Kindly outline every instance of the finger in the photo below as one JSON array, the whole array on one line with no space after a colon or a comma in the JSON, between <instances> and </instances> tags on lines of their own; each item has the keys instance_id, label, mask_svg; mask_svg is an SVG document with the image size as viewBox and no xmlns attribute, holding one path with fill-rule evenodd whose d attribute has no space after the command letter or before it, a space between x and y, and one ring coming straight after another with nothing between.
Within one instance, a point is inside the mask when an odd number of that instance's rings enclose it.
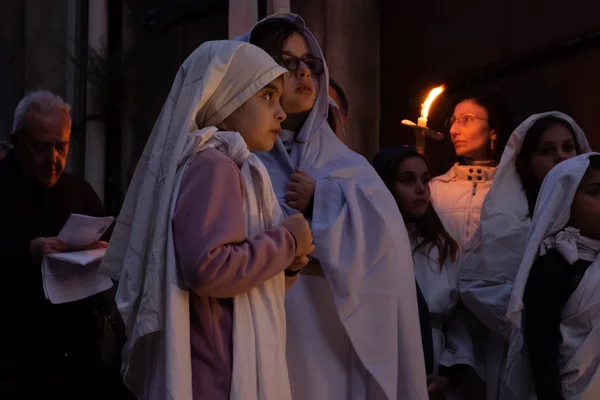
<instances>
[{"instance_id":1,"label":"finger","mask_svg":"<svg viewBox=\"0 0 600 400\"><path fill-rule=\"evenodd\" d=\"M51 254L59 253L64 252L63 250L59 250L51 248L45 248L43 252L43 256L45 256Z\"/></svg>"},{"instance_id":2,"label":"finger","mask_svg":"<svg viewBox=\"0 0 600 400\"><path fill-rule=\"evenodd\" d=\"M301 186L300 184L296 182L291 182L291 180L288 184L287 189L288 191L292 191L297 192L300 190Z\"/></svg>"},{"instance_id":3,"label":"finger","mask_svg":"<svg viewBox=\"0 0 600 400\"><path fill-rule=\"evenodd\" d=\"M295 173L290 176L290 181L294 182L299 183L303 180L304 177L302 175Z\"/></svg>"},{"instance_id":4,"label":"finger","mask_svg":"<svg viewBox=\"0 0 600 400\"><path fill-rule=\"evenodd\" d=\"M300 266L304 266L308 264L309 260L307 256L299 256L301 257L297 257L297 261Z\"/></svg>"},{"instance_id":5,"label":"finger","mask_svg":"<svg viewBox=\"0 0 600 400\"><path fill-rule=\"evenodd\" d=\"M308 249L307 252L307 254L312 254L315 250L316 249L314 244L311 244Z\"/></svg>"},{"instance_id":6,"label":"finger","mask_svg":"<svg viewBox=\"0 0 600 400\"><path fill-rule=\"evenodd\" d=\"M297 201L289 201L287 202L288 206L289 206L297 210L298 210L299 204Z\"/></svg>"},{"instance_id":7,"label":"finger","mask_svg":"<svg viewBox=\"0 0 600 400\"><path fill-rule=\"evenodd\" d=\"M106 248L108 245L108 243L103 241L98 241L90 245L85 248L87 250L92 250Z\"/></svg>"},{"instance_id":8,"label":"finger","mask_svg":"<svg viewBox=\"0 0 600 400\"><path fill-rule=\"evenodd\" d=\"M59 251L63 251L68 249L68 245L64 242L61 240L57 239L53 239L53 240L49 242L50 248Z\"/></svg>"},{"instance_id":9,"label":"finger","mask_svg":"<svg viewBox=\"0 0 600 400\"><path fill-rule=\"evenodd\" d=\"M295 192L288 191L286 195L286 200L291 201L297 201L301 199L301 195Z\"/></svg>"},{"instance_id":10,"label":"finger","mask_svg":"<svg viewBox=\"0 0 600 400\"><path fill-rule=\"evenodd\" d=\"M295 171L296 173L301 175L305 177L310 177L310 175L304 171L299 168L295 168Z\"/></svg>"},{"instance_id":11,"label":"finger","mask_svg":"<svg viewBox=\"0 0 600 400\"><path fill-rule=\"evenodd\" d=\"M299 213L296 213L288 217L287 218L287 219L292 220L303 220L304 218L303 214Z\"/></svg>"}]
</instances>

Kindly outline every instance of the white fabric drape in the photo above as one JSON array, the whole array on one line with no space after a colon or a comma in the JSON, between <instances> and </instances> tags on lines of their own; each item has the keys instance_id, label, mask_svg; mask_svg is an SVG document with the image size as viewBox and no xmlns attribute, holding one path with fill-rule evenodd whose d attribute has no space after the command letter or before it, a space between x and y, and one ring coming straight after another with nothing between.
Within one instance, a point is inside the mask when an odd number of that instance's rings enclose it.
<instances>
[{"instance_id":1,"label":"white fabric drape","mask_svg":"<svg viewBox=\"0 0 600 400\"><path fill-rule=\"evenodd\" d=\"M311 225L316 248L313 255L320 263L325 277L307 277L302 275L288 293L286 303L288 326L288 360L290 376L294 396L299 399L328 398L330 392L340 388L337 382L348 382L349 393L359 399L427 399L425 370L418 316L411 248L404 222L393 197L372 167L363 157L351 151L337 139L326 121L328 109L328 71L319 79L319 92L314 105L303 126L294 138L289 154L280 138L271 152L258 154L269 172L279 201L286 214L298 212L287 206L285 196L290 177L297 166L317 180ZM322 52L313 35L305 29L305 37L314 56L323 58ZM278 14L268 18L286 18L305 28L303 19L293 14ZM315 304L311 293L329 304ZM250 32L239 39L248 40ZM342 350L338 343L348 343ZM325 335L332 338L328 344L325 340Z\"/></svg>"},{"instance_id":2,"label":"white fabric drape","mask_svg":"<svg viewBox=\"0 0 600 400\"><path fill-rule=\"evenodd\" d=\"M522 360L524 356L522 324L524 307L523 297L530 271L542 248L546 249L549 239L556 240L559 233L564 229L570 218L570 209L578 187L589 165L589 156L594 155L599 156L599 153L587 153L565 161L556 166L546 177L540 191L532 221L533 226L515 282L508 308L508 316L515 327L511 333L506 370L508 382L522 379ZM596 257L593 263L587 270L580 283L563 308L561 327L560 364L564 398L570 400L588 400L597 399L600 392L600 295L600 258Z\"/></svg>"},{"instance_id":3,"label":"white fabric drape","mask_svg":"<svg viewBox=\"0 0 600 400\"><path fill-rule=\"evenodd\" d=\"M572 118L565 114L554 111L532 115L517 127L510 137L497 169L494 181L484 201L480 219L480 226L466 247L465 254L461 269L460 294L463 302L490 330L489 342L486 352L486 371L479 373L486 377L489 399L516 400L522 398L526 399L528 390L516 382L507 383L502 374L506 358L506 339L510 334L510 325L505 317L515 278L525 250L526 241L531 227L528 204L523 185L516 169L516 160L528 131L539 119L551 116L560 118L569 123L575 133L575 139L583 152L591 151L584 133Z\"/></svg>"},{"instance_id":4,"label":"white fabric drape","mask_svg":"<svg viewBox=\"0 0 600 400\"><path fill-rule=\"evenodd\" d=\"M267 84L285 72L263 51L254 46L234 41L206 42L190 55L178 72L170 93L145 147L118 218L101 270L119 283L116 301L126 327L127 341L123 350L123 368L124 382L140 399L161 400L186 400L192 397L188 291L183 283L176 262L171 221L171 210L175 201L178 175L198 143L197 132L203 128L216 125Z\"/></svg>"}]
</instances>

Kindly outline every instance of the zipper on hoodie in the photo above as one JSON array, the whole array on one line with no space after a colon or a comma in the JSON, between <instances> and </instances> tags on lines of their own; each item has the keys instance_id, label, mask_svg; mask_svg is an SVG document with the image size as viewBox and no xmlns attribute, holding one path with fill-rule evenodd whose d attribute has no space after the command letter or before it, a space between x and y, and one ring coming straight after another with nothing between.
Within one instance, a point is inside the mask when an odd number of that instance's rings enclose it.
<instances>
[{"instance_id":1,"label":"zipper on hoodie","mask_svg":"<svg viewBox=\"0 0 600 400\"><path fill-rule=\"evenodd\" d=\"M475 196L477 187L477 182L475 182L474 181L473 186L472 196Z\"/></svg>"}]
</instances>

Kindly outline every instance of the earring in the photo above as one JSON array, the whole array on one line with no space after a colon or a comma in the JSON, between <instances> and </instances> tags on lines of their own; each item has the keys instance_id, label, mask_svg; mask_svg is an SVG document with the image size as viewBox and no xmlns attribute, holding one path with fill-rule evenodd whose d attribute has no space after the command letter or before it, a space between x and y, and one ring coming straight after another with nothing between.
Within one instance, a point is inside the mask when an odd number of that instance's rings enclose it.
<instances>
[{"instance_id":1,"label":"earring","mask_svg":"<svg viewBox=\"0 0 600 400\"><path fill-rule=\"evenodd\" d=\"M496 150L495 149L495 140L491 140L490 145L492 151Z\"/></svg>"}]
</instances>

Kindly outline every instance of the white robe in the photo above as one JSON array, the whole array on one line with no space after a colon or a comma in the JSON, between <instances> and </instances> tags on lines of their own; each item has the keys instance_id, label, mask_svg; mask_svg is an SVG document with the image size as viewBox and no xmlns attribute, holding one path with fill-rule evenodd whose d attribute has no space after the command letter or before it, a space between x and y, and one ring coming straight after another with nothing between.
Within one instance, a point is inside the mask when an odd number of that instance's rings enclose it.
<instances>
[{"instance_id":1,"label":"white robe","mask_svg":"<svg viewBox=\"0 0 600 400\"><path fill-rule=\"evenodd\" d=\"M506 340L510 335L511 330L510 325L505 316L513 285L523 254L531 225L527 200L524 189L516 168L516 160L528 131L539 119L549 116L561 118L571 125L575 133L575 139L583 151L589 151L589 146L583 132L571 117L559 112L548 112L531 116L518 126L510 137L497 169L495 178L491 188L483 203L479 228L466 247L461 269L460 293L463 303L487 326L489 338L485 350L486 358L485 369L479 372L486 379L488 400L510 400L527 399L528 388L515 381L508 383L504 376L507 355Z\"/></svg>"},{"instance_id":2,"label":"white robe","mask_svg":"<svg viewBox=\"0 0 600 400\"><path fill-rule=\"evenodd\" d=\"M482 362L474 350L472 326L472 315L459 307L455 307L459 300L458 284L460 272L459 254L453 263L448 257L440 271L437 246L430 249L426 247L413 254L415 276L430 311L434 356L434 374L438 374L440 365L447 367L461 364L468 365L477 370ZM462 398L458 390L453 390L447 394L447 398L456 399ZM413 250L416 245L413 241Z\"/></svg>"},{"instance_id":3,"label":"white robe","mask_svg":"<svg viewBox=\"0 0 600 400\"><path fill-rule=\"evenodd\" d=\"M523 360L526 360L523 335L523 297L530 271L539 253L542 243L562 230L569 221L571 205L580 182L588 167L590 155L600 156L600 153L587 153L565 161L556 166L546 177L539 194L532 222L533 226L511 296L507 316L514 325L509 340L509 348L505 376L508 383L521 381L523 372ZM559 347L560 355L559 365L562 379L563 394L566 400L595 400L600 398L600 257L596 256L595 260L586 271L580 283L563 308L562 312L561 329L562 342Z\"/></svg>"}]
</instances>

